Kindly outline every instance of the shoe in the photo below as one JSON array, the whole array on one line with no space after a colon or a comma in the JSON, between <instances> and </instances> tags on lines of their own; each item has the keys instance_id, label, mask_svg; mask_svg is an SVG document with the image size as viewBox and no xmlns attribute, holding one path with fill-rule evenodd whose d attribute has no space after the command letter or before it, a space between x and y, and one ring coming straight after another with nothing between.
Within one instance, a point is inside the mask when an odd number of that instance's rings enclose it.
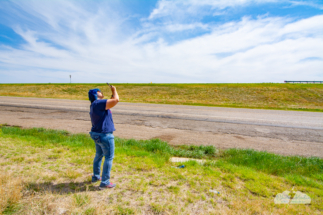
<instances>
[{"instance_id":1,"label":"shoe","mask_svg":"<svg viewBox=\"0 0 323 215\"><path fill-rule=\"evenodd\" d=\"M99 186L100 191L101 190L109 188L113 188L117 185L110 182L110 184L105 186Z\"/></svg>"},{"instance_id":2,"label":"shoe","mask_svg":"<svg viewBox=\"0 0 323 215\"><path fill-rule=\"evenodd\" d=\"M100 178L94 181L93 182L93 178L91 183L93 184L99 181L101 181L101 176Z\"/></svg>"}]
</instances>

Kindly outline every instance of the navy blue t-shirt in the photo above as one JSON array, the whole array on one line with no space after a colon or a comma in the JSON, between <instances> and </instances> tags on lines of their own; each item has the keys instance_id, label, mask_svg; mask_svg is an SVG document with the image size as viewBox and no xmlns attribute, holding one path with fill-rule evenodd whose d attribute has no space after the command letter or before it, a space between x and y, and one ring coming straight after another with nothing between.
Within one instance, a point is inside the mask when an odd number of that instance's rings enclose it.
<instances>
[{"instance_id":1,"label":"navy blue t-shirt","mask_svg":"<svg viewBox=\"0 0 323 215\"><path fill-rule=\"evenodd\" d=\"M111 133L116 130L115 129L112 117L112 114L110 110L111 109L105 110L107 101L106 99L102 100L96 100L91 104L90 111L90 115L92 124L92 128L91 130L92 132L105 133Z\"/></svg>"}]
</instances>

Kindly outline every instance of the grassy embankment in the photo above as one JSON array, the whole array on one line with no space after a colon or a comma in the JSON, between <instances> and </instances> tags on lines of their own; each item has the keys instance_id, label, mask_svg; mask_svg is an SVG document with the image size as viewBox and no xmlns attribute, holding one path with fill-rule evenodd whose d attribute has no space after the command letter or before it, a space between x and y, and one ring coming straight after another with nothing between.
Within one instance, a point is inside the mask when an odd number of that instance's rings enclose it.
<instances>
[{"instance_id":1,"label":"grassy embankment","mask_svg":"<svg viewBox=\"0 0 323 215\"><path fill-rule=\"evenodd\" d=\"M115 84L120 95L121 101L126 102L154 103L161 104L196 105L226 107L253 108L271 109L292 110L319 111L323 111L323 84ZM0 84L0 96L14 96L33 97L87 100L87 93L90 88L100 88L106 95L111 96L106 84Z\"/></svg>"},{"instance_id":2,"label":"grassy embankment","mask_svg":"<svg viewBox=\"0 0 323 215\"><path fill-rule=\"evenodd\" d=\"M319 214L323 212L323 160L318 158L288 157L250 150L234 150L218 151L212 147L181 146L176 149L157 139L144 141L128 140L116 138L116 148L111 181L117 183L117 188L103 191L97 191L98 184L91 184L92 161L94 154L94 144L88 135L82 134L72 135L67 132L41 129L24 129L3 126L0 130L0 212L7 214L56 214L60 213L71 214L140 214L144 213L159 214L299 214ZM293 204L282 205L274 204L274 196L286 190L292 192L293 188L310 196L312 200L311 205ZM172 168L177 165L169 162L170 156L181 156L207 159L207 163L199 164L194 161L186 162L184 169ZM210 189L219 191L220 194L211 193Z\"/></svg>"}]
</instances>

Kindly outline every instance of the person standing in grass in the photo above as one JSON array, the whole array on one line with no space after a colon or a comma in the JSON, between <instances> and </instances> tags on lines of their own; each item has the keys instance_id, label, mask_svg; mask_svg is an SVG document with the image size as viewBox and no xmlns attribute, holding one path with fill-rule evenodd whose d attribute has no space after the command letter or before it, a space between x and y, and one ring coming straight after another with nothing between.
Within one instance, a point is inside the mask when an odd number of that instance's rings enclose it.
<instances>
[{"instance_id":1,"label":"person standing in grass","mask_svg":"<svg viewBox=\"0 0 323 215\"><path fill-rule=\"evenodd\" d=\"M104 97L103 93L98 89L93 89L89 90L88 95L91 102L90 111L90 115L92 124L92 128L90 134L95 143L96 149L96 154L93 163L93 170L92 183L99 181L101 181L99 188L101 189L112 188L117 185L110 182L110 174L112 166L114 155L114 148L115 148L113 132L115 129L110 109L116 105L119 101L119 97L115 86L111 86L112 95L110 99L103 99ZM105 159L103 167L102 177L100 177L100 172L101 162L104 155Z\"/></svg>"}]
</instances>

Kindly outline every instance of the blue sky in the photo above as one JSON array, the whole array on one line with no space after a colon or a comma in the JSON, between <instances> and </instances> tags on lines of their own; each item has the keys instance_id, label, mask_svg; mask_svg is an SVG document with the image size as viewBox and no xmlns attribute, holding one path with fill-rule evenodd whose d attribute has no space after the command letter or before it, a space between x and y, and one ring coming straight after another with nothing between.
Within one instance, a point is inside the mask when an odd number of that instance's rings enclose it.
<instances>
[{"instance_id":1,"label":"blue sky","mask_svg":"<svg viewBox=\"0 0 323 215\"><path fill-rule=\"evenodd\" d=\"M40 0L16 1L0 0L0 83L67 83L71 74L73 83L101 83L105 82L118 83L251 83L268 82L282 82L286 80L323 80L323 1L313 0L306 1L290 0L181 0L172 1L168 0L151 1L137 0L87 0L79 1L58 0L44 1Z\"/></svg>"}]
</instances>

